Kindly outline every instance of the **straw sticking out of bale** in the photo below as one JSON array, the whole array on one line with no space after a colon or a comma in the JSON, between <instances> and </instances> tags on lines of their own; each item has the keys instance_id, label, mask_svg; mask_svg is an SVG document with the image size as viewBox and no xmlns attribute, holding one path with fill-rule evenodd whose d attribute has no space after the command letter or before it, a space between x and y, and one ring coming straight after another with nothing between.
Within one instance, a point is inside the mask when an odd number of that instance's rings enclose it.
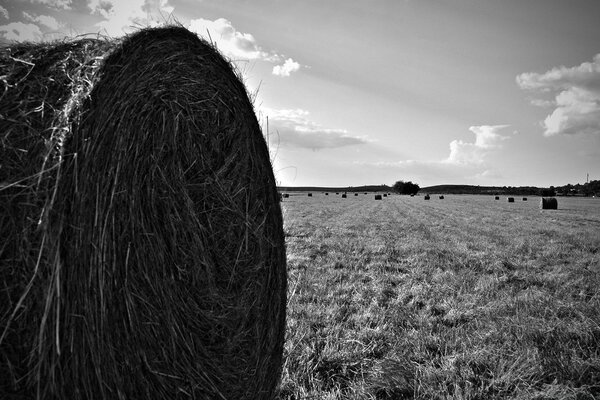
<instances>
[{"instance_id":1,"label":"straw sticking out of bale","mask_svg":"<svg viewBox=\"0 0 600 400\"><path fill-rule=\"evenodd\" d=\"M0 398L81 399L127 399L202 398L271 399L280 377L285 323L286 271L282 216L267 147L245 88L229 63L210 45L181 27L142 30L121 40L87 39L57 44L15 45L0 51L0 72L4 82L0 104L2 143L0 150L0 279Z\"/></svg>"},{"instance_id":2,"label":"straw sticking out of bale","mask_svg":"<svg viewBox=\"0 0 600 400\"><path fill-rule=\"evenodd\" d=\"M541 198L540 204L540 208L543 209L554 209L554 210L558 209L558 202L556 198Z\"/></svg>"}]
</instances>

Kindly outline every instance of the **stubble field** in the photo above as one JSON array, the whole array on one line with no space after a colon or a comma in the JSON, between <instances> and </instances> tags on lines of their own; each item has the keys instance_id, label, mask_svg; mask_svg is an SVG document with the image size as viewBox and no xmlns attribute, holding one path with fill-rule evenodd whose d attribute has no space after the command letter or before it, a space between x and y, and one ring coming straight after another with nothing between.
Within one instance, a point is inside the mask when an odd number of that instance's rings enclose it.
<instances>
[{"instance_id":1,"label":"stubble field","mask_svg":"<svg viewBox=\"0 0 600 400\"><path fill-rule=\"evenodd\" d=\"M559 210L539 210L539 197L510 203L487 196L446 196L445 200L394 195L375 202L373 194L343 197L334 195L294 193L282 202L289 274L287 331L280 399L591 399L600 397L600 199L558 198Z\"/></svg>"}]
</instances>

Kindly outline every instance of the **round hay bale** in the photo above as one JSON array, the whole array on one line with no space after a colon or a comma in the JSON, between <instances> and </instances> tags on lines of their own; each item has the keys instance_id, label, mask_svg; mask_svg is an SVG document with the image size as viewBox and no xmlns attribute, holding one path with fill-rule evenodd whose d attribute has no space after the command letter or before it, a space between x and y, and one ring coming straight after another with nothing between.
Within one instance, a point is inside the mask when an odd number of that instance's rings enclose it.
<instances>
[{"instance_id":1,"label":"round hay bale","mask_svg":"<svg viewBox=\"0 0 600 400\"><path fill-rule=\"evenodd\" d=\"M383 197L387 197L388 195L384 193L383 196Z\"/></svg>"},{"instance_id":2,"label":"round hay bale","mask_svg":"<svg viewBox=\"0 0 600 400\"><path fill-rule=\"evenodd\" d=\"M286 261L281 210L267 147L246 89L230 64L213 47L182 27L145 29L119 40L88 39L50 44L15 44L0 50L0 71L3 86L0 101L0 281L0 398L77 399L154 399L179 398L232 399L272 399L282 368L286 298Z\"/></svg>"},{"instance_id":3,"label":"round hay bale","mask_svg":"<svg viewBox=\"0 0 600 400\"><path fill-rule=\"evenodd\" d=\"M553 198L541 198L540 204L540 208L543 209L551 209L555 210L558 209L558 202L556 198L552 197Z\"/></svg>"},{"instance_id":4,"label":"round hay bale","mask_svg":"<svg viewBox=\"0 0 600 400\"><path fill-rule=\"evenodd\" d=\"M312 193L308 193L307 195L308 197L312 197Z\"/></svg>"},{"instance_id":5,"label":"round hay bale","mask_svg":"<svg viewBox=\"0 0 600 400\"><path fill-rule=\"evenodd\" d=\"M343 198L347 198L347 194L344 193L344 195L343 193L341 197Z\"/></svg>"},{"instance_id":6,"label":"round hay bale","mask_svg":"<svg viewBox=\"0 0 600 400\"><path fill-rule=\"evenodd\" d=\"M440 199L444 199L445 198L444 195L440 195L439 198Z\"/></svg>"},{"instance_id":7,"label":"round hay bale","mask_svg":"<svg viewBox=\"0 0 600 400\"><path fill-rule=\"evenodd\" d=\"M430 200L430 196L428 194L424 196L424 200Z\"/></svg>"},{"instance_id":8,"label":"round hay bale","mask_svg":"<svg viewBox=\"0 0 600 400\"><path fill-rule=\"evenodd\" d=\"M523 197L522 200L523 201L527 201L528 200L527 197Z\"/></svg>"},{"instance_id":9,"label":"round hay bale","mask_svg":"<svg viewBox=\"0 0 600 400\"><path fill-rule=\"evenodd\" d=\"M499 196L495 196L495 200L499 200L501 198Z\"/></svg>"},{"instance_id":10,"label":"round hay bale","mask_svg":"<svg viewBox=\"0 0 600 400\"><path fill-rule=\"evenodd\" d=\"M514 197L508 197L507 200L510 204L511 203L515 202L515 201Z\"/></svg>"},{"instance_id":11,"label":"round hay bale","mask_svg":"<svg viewBox=\"0 0 600 400\"><path fill-rule=\"evenodd\" d=\"M324 194L328 196L330 194L327 192Z\"/></svg>"},{"instance_id":12,"label":"round hay bale","mask_svg":"<svg viewBox=\"0 0 600 400\"><path fill-rule=\"evenodd\" d=\"M354 196L358 196L358 193L354 193Z\"/></svg>"},{"instance_id":13,"label":"round hay bale","mask_svg":"<svg viewBox=\"0 0 600 400\"><path fill-rule=\"evenodd\" d=\"M284 193L283 197L285 198L289 198L289 194L288 193Z\"/></svg>"},{"instance_id":14,"label":"round hay bale","mask_svg":"<svg viewBox=\"0 0 600 400\"><path fill-rule=\"evenodd\" d=\"M374 197L375 200L382 200L382 196L378 194L377 193Z\"/></svg>"}]
</instances>

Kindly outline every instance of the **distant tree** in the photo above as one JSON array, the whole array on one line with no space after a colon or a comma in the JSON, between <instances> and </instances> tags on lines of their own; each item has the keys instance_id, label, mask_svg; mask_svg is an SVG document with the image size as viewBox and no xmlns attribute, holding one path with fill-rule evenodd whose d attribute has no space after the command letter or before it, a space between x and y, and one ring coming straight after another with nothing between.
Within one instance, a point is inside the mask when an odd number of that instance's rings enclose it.
<instances>
[{"instance_id":1,"label":"distant tree","mask_svg":"<svg viewBox=\"0 0 600 400\"><path fill-rule=\"evenodd\" d=\"M549 197L557 195L553 187L549 187L551 188L544 188L540 190L540 195L544 197Z\"/></svg>"},{"instance_id":2,"label":"distant tree","mask_svg":"<svg viewBox=\"0 0 600 400\"><path fill-rule=\"evenodd\" d=\"M398 193L401 194L405 194L409 195L412 194L416 194L419 190L420 188L418 184L413 183L410 181L406 182L402 181L397 181L393 186L393 190Z\"/></svg>"}]
</instances>

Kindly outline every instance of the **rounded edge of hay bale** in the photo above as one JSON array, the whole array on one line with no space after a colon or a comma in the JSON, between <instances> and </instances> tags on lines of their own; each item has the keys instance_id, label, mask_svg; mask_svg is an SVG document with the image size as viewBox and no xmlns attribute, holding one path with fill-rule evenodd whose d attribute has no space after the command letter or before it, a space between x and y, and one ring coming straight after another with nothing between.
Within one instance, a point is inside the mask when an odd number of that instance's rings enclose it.
<instances>
[{"instance_id":1,"label":"rounded edge of hay bale","mask_svg":"<svg viewBox=\"0 0 600 400\"><path fill-rule=\"evenodd\" d=\"M28 323L33 336L18 338L31 351L17 357L28 360L23 364L8 366L18 385L23 398L167 398L176 396L222 398L266 398L273 395L280 378L285 330L286 283L285 248L280 204L267 148L246 89L229 62L215 48L182 27L140 29L102 52L91 80L81 70L69 76L72 82L58 103L36 98L50 115L53 109L64 118L45 122L45 129L31 128L37 134L65 131L41 145L49 155L39 175L43 190L52 189L51 202L38 199L48 193L35 193L27 208L42 205L39 229L44 239L33 252L40 255L40 274L33 270L27 253L20 272L32 286L28 293L15 293L20 316L6 323L3 307L0 326L6 327L10 336L20 323ZM5 336L0 353L20 351ZM0 368L0 398L8 378L3 364ZM40 64L55 62L49 57L40 57ZM74 65L64 61L67 76ZM50 180L41 173L57 171ZM219 132L203 129L218 124ZM82 86L85 97L77 97Z\"/></svg>"}]
</instances>

